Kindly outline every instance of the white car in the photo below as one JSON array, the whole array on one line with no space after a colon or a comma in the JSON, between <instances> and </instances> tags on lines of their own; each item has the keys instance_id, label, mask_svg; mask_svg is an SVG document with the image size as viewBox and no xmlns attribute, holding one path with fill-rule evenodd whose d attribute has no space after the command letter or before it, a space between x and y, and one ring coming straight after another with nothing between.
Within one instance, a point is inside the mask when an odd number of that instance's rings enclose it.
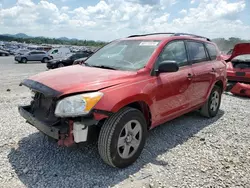
<instances>
[{"instance_id":1,"label":"white car","mask_svg":"<svg viewBox=\"0 0 250 188\"><path fill-rule=\"evenodd\" d=\"M69 48L65 47L60 47L62 48L54 48L48 51L48 54L52 57L54 58L52 59L57 59L62 58L70 54L71 54L71 52Z\"/></svg>"}]
</instances>

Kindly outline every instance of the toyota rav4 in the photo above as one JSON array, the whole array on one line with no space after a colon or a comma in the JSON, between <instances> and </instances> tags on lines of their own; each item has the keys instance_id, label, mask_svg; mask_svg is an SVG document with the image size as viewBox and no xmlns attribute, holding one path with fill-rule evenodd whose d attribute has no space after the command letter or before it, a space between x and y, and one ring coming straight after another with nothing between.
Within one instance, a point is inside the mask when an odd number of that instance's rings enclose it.
<instances>
[{"instance_id":1,"label":"toyota rav4","mask_svg":"<svg viewBox=\"0 0 250 188\"><path fill-rule=\"evenodd\" d=\"M207 38L190 34L180 33L151 33L153 34L135 35L113 41L103 47L86 59L82 65L77 65L40 73L22 81L21 84L31 89L34 94L32 101L28 106L19 106L19 113L32 125L43 133L57 141L59 145L66 146L89 141L93 139L97 140L99 153L102 159L108 164L114 167L123 168L128 166L135 162L143 150L147 136L149 130L161 124L191 111L198 110L204 116L211 118L217 115L220 106L222 93L226 86L226 63L222 58L216 45Z\"/></svg>"}]
</instances>

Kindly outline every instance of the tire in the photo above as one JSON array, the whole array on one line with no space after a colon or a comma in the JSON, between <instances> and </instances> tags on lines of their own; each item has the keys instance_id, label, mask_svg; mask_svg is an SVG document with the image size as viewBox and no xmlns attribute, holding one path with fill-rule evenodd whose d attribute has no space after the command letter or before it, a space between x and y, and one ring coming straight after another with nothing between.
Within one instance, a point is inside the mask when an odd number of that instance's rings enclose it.
<instances>
[{"instance_id":1,"label":"tire","mask_svg":"<svg viewBox=\"0 0 250 188\"><path fill-rule=\"evenodd\" d=\"M46 63L50 60L49 59L45 57L46 58L42 58L44 59L40 62L44 63Z\"/></svg>"},{"instance_id":2,"label":"tire","mask_svg":"<svg viewBox=\"0 0 250 188\"><path fill-rule=\"evenodd\" d=\"M22 58L21 61L23 63L27 63L27 58Z\"/></svg>"},{"instance_id":3,"label":"tire","mask_svg":"<svg viewBox=\"0 0 250 188\"><path fill-rule=\"evenodd\" d=\"M221 88L215 85L211 92L209 97L205 104L202 107L200 111L201 115L206 117L211 118L216 116L219 110L221 102L222 90Z\"/></svg>"},{"instance_id":4,"label":"tire","mask_svg":"<svg viewBox=\"0 0 250 188\"><path fill-rule=\"evenodd\" d=\"M98 150L100 155L104 162L113 167L122 168L128 167L134 163L140 155L144 147L146 141L147 133L147 124L145 119L143 115L139 110L129 107L125 107L107 119L101 128L98 140ZM122 146L118 147L117 148L119 139ZM128 152L126 156L125 148L127 148ZM134 133L134 135L129 134L132 133Z\"/></svg>"},{"instance_id":5,"label":"tire","mask_svg":"<svg viewBox=\"0 0 250 188\"><path fill-rule=\"evenodd\" d=\"M7 54L2 53L1 56L5 56Z\"/></svg>"},{"instance_id":6,"label":"tire","mask_svg":"<svg viewBox=\"0 0 250 188\"><path fill-rule=\"evenodd\" d=\"M58 68L63 67L64 67L64 64L63 63L59 63L58 66Z\"/></svg>"}]
</instances>

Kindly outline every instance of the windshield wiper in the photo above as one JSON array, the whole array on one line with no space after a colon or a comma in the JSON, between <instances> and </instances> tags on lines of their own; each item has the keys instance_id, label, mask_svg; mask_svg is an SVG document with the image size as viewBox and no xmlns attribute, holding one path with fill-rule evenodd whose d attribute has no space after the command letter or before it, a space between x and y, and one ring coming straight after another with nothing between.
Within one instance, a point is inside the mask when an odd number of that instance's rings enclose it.
<instances>
[{"instance_id":1,"label":"windshield wiper","mask_svg":"<svg viewBox=\"0 0 250 188\"><path fill-rule=\"evenodd\" d=\"M85 63L86 66L100 68L114 70L118 70L116 68L104 65L92 65Z\"/></svg>"}]
</instances>

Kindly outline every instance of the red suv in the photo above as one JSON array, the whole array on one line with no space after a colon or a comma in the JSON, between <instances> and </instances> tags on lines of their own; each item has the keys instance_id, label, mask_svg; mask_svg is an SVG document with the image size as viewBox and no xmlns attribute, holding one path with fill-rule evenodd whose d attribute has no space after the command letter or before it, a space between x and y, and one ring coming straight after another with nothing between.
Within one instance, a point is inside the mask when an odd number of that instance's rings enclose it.
<instances>
[{"instance_id":1,"label":"red suv","mask_svg":"<svg viewBox=\"0 0 250 188\"><path fill-rule=\"evenodd\" d=\"M161 124L191 111L199 110L201 114L207 117L215 117L220 107L222 93L226 86L226 64L222 59L216 45L206 38L190 34L180 33L152 33L154 34L134 35L126 38L113 41L93 54L81 65L77 65L44 72L31 77L22 81L21 85L25 85L33 91L34 95L30 105L19 107L19 113L32 125L42 132L56 140L59 145L68 146L77 143L86 142L96 138L98 142L98 148L101 158L108 164L114 167L123 168L132 164L140 155L144 147L148 131Z\"/></svg>"}]
</instances>

